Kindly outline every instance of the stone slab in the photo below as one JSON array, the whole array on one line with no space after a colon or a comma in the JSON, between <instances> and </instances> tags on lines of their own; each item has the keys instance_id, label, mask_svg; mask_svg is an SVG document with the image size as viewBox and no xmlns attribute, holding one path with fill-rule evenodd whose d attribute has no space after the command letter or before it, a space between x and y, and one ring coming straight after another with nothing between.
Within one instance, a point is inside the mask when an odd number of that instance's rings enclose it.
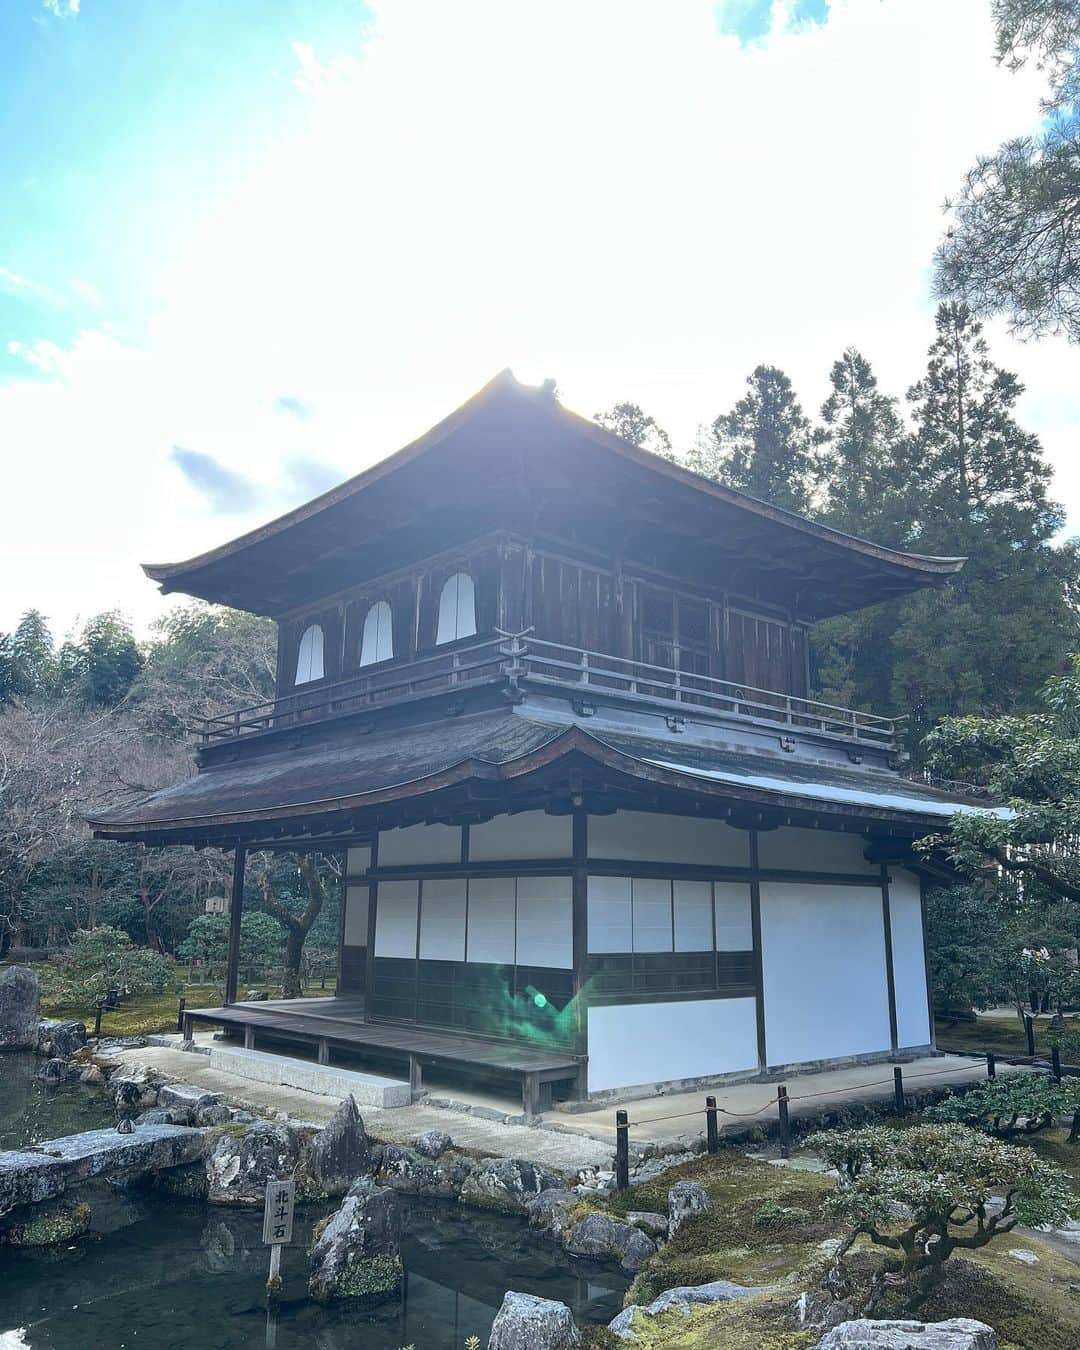
<instances>
[{"instance_id":1,"label":"stone slab","mask_svg":"<svg viewBox=\"0 0 1080 1350\"><path fill-rule=\"evenodd\" d=\"M411 1090L408 1083L372 1074L323 1065L259 1050L212 1046L209 1057L211 1068L266 1085L298 1089L315 1094L343 1099L351 1093L359 1106L388 1109L408 1106L411 1102Z\"/></svg>"}]
</instances>

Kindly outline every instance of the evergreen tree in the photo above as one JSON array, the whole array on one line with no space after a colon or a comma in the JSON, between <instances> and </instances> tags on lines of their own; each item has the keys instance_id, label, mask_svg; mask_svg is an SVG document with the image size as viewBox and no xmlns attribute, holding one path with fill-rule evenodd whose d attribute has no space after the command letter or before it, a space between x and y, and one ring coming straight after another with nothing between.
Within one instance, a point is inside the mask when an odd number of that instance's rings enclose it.
<instances>
[{"instance_id":1,"label":"evergreen tree","mask_svg":"<svg viewBox=\"0 0 1080 1350\"><path fill-rule=\"evenodd\" d=\"M668 459L678 462L672 448L670 438L665 430L637 404L632 402L622 402L614 405L606 411L595 414L594 420L606 429L632 444Z\"/></svg>"},{"instance_id":2,"label":"evergreen tree","mask_svg":"<svg viewBox=\"0 0 1080 1350\"><path fill-rule=\"evenodd\" d=\"M125 697L142 668L143 660L139 647L126 620L118 612L105 612L87 622L74 654L78 679L77 690L88 703L113 707Z\"/></svg>"},{"instance_id":3,"label":"evergreen tree","mask_svg":"<svg viewBox=\"0 0 1080 1350\"><path fill-rule=\"evenodd\" d=\"M51 693L56 683L57 666L52 636L45 617L35 608L25 612L8 640L5 662L9 667L10 692L14 696L31 696Z\"/></svg>"},{"instance_id":4,"label":"evergreen tree","mask_svg":"<svg viewBox=\"0 0 1080 1350\"><path fill-rule=\"evenodd\" d=\"M813 489L814 460L810 424L793 390L789 377L776 367L760 365L747 377L748 391L729 412L718 417L687 459L687 466L722 483L779 506L801 512L809 507Z\"/></svg>"},{"instance_id":5,"label":"evergreen tree","mask_svg":"<svg viewBox=\"0 0 1080 1350\"><path fill-rule=\"evenodd\" d=\"M918 736L943 715L1030 707L1044 682L1059 669L1080 635L1074 603L1080 572L1075 544L1054 547L1053 538L1063 526L1063 512L1048 496L1050 474L1037 438L1017 425L1013 409L1023 389L1017 378L992 363L979 325L965 305L950 303L939 306L926 374L909 392L915 426L912 464L915 477L908 487L917 510L913 546L918 552L969 558L959 577L943 590L919 593L904 603L900 625L894 635L893 703L913 712L913 732Z\"/></svg>"}]
</instances>

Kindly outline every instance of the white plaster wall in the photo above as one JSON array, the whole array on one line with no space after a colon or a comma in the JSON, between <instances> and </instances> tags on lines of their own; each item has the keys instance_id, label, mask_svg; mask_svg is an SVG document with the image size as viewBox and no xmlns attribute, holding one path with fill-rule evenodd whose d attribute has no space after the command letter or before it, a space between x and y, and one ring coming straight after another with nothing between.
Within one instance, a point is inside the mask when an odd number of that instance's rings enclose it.
<instances>
[{"instance_id":1,"label":"white plaster wall","mask_svg":"<svg viewBox=\"0 0 1080 1350\"><path fill-rule=\"evenodd\" d=\"M469 827L469 861L511 861L519 859L566 859L572 856L572 817L568 815L557 816L541 811L530 811L512 815L500 815L487 822Z\"/></svg>"},{"instance_id":2,"label":"white plaster wall","mask_svg":"<svg viewBox=\"0 0 1080 1350\"><path fill-rule=\"evenodd\" d=\"M376 956L415 959L417 945L418 883L414 881L383 881L378 887L376 914L376 950Z\"/></svg>"},{"instance_id":3,"label":"white plaster wall","mask_svg":"<svg viewBox=\"0 0 1080 1350\"><path fill-rule=\"evenodd\" d=\"M573 958L572 879L568 876L528 876L517 879L516 958L518 965L572 969Z\"/></svg>"},{"instance_id":4,"label":"white plaster wall","mask_svg":"<svg viewBox=\"0 0 1080 1350\"><path fill-rule=\"evenodd\" d=\"M420 912L419 954L421 959L430 960L464 961L466 941L466 880L459 878L425 880L422 885Z\"/></svg>"},{"instance_id":5,"label":"white plaster wall","mask_svg":"<svg viewBox=\"0 0 1080 1350\"><path fill-rule=\"evenodd\" d=\"M515 958L515 878L470 879L468 896L469 908L468 939L466 961L480 963L513 963Z\"/></svg>"},{"instance_id":6,"label":"white plaster wall","mask_svg":"<svg viewBox=\"0 0 1080 1350\"><path fill-rule=\"evenodd\" d=\"M749 866L749 835L719 821L654 813L620 811L611 815L590 816L588 822L588 854L593 858L663 861L691 864L729 866Z\"/></svg>"},{"instance_id":7,"label":"white plaster wall","mask_svg":"<svg viewBox=\"0 0 1080 1350\"><path fill-rule=\"evenodd\" d=\"M879 876L878 865L867 862L863 856L867 841L859 834L791 827L782 827L775 830L758 832L759 865L767 869L796 869L804 871L863 873Z\"/></svg>"},{"instance_id":8,"label":"white plaster wall","mask_svg":"<svg viewBox=\"0 0 1080 1350\"><path fill-rule=\"evenodd\" d=\"M366 947L368 938L369 887L365 885L348 885L346 893L346 906L343 939L345 945Z\"/></svg>"},{"instance_id":9,"label":"white plaster wall","mask_svg":"<svg viewBox=\"0 0 1080 1350\"><path fill-rule=\"evenodd\" d=\"M653 1003L589 1008L588 1017L588 1084L590 1092L740 1071L757 1067L756 1016L754 998Z\"/></svg>"},{"instance_id":10,"label":"white plaster wall","mask_svg":"<svg viewBox=\"0 0 1080 1350\"><path fill-rule=\"evenodd\" d=\"M347 875L352 876L360 875L367 871L370 866L371 858L371 848L367 846L358 846L347 849Z\"/></svg>"},{"instance_id":11,"label":"white plaster wall","mask_svg":"<svg viewBox=\"0 0 1080 1350\"><path fill-rule=\"evenodd\" d=\"M900 1047L922 1046L930 1043L930 1025L927 1001L922 919L918 876L894 867L891 871L890 908L898 1041Z\"/></svg>"},{"instance_id":12,"label":"white plaster wall","mask_svg":"<svg viewBox=\"0 0 1080 1350\"><path fill-rule=\"evenodd\" d=\"M767 1059L771 1066L890 1050L890 1039L881 887L842 886L832 887L798 883L761 882L761 913Z\"/></svg>"},{"instance_id":13,"label":"white plaster wall","mask_svg":"<svg viewBox=\"0 0 1080 1350\"><path fill-rule=\"evenodd\" d=\"M380 832L378 843L378 862L381 867L436 863L459 863L461 858L461 827L438 824L420 825Z\"/></svg>"},{"instance_id":14,"label":"white plaster wall","mask_svg":"<svg viewBox=\"0 0 1080 1350\"><path fill-rule=\"evenodd\" d=\"M712 891L710 882L675 880L673 884L674 914L674 950L679 952L713 951Z\"/></svg>"}]
</instances>

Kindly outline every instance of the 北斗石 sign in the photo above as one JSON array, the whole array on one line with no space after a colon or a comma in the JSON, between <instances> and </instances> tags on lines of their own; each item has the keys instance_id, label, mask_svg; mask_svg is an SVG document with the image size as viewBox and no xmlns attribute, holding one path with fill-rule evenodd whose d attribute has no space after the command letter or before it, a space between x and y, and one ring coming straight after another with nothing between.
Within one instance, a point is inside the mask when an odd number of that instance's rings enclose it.
<instances>
[{"instance_id":1,"label":"\u5317\u6597\u77f3 sign","mask_svg":"<svg viewBox=\"0 0 1080 1350\"><path fill-rule=\"evenodd\" d=\"M264 1214L263 1239L264 1244L286 1244L291 1243L295 1194L295 1183L291 1180L279 1181L275 1180L268 1183L266 1189Z\"/></svg>"}]
</instances>

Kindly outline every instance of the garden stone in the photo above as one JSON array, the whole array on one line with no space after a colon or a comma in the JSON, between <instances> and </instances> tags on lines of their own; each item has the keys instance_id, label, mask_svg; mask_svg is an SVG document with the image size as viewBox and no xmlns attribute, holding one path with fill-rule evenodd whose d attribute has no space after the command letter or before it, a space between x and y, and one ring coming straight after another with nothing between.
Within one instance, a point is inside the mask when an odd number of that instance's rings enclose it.
<instances>
[{"instance_id":1,"label":"garden stone","mask_svg":"<svg viewBox=\"0 0 1080 1350\"><path fill-rule=\"evenodd\" d=\"M925 1323L907 1320L875 1320L861 1319L845 1322L829 1331L819 1342L815 1350L998 1350L998 1339L993 1329L985 1323L965 1318L955 1318L935 1323Z\"/></svg>"},{"instance_id":2,"label":"garden stone","mask_svg":"<svg viewBox=\"0 0 1080 1350\"><path fill-rule=\"evenodd\" d=\"M0 1242L18 1248L52 1246L68 1242L85 1234L90 1227L91 1209L86 1203L63 1200L48 1204L29 1207L8 1219L0 1236Z\"/></svg>"},{"instance_id":3,"label":"garden stone","mask_svg":"<svg viewBox=\"0 0 1080 1350\"><path fill-rule=\"evenodd\" d=\"M156 1124L171 1124L187 1126L191 1126L193 1122L192 1112L188 1108L178 1107L156 1107L142 1112L134 1119L137 1126Z\"/></svg>"},{"instance_id":4,"label":"garden stone","mask_svg":"<svg viewBox=\"0 0 1080 1350\"><path fill-rule=\"evenodd\" d=\"M38 978L35 972L25 967L13 966L0 972L0 1048L15 1049L32 1049L37 1040L40 1006L40 998Z\"/></svg>"},{"instance_id":5,"label":"garden stone","mask_svg":"<svg viewBox=\"0 0 1080 1350\"><path fill-rule=\"evenodd\" d=\"M328 1123L313 1139L310 1148L310 1168L312 1179L327 1194L343 1194L358 1177L372 1174L375 1169L375 1161L362 1119L353 1096L349 1094L341 1103Z\"/></svg>"},{"instance_id":6,"label":"garden stone","mask_svg":"<svg viewBox=\"0 0 1080 1350\"><path fill-rule=\"evenodd\" d=\"M165 1083L160 1086L158 1097L158 1104L163 1107L176 1107L185 1108L195 1113L208 1106L223 1103L225 1094L209 1092L203 1089L183 1083Z\"/></svg>"},{"instance_id":7,"label":"garden stone","mask_svg":"<svg viewBox=\"0 0 1080 1350\"><path fill-rule=\"evenodd\" d=\"M258 1119L252 1112L244 1109L230 1109L230 1120L235 1123L253 1123Z\"/></svg>"},{"instance_id":8,"label":"garden stone","mask_svg":"<svg viewBox=\"0 0 1080 1350\"><path fill-rule=\"evenodd\" d=\"M574 1220L570 1212L572 1207L580 1202L580 1198L575 1192L558 1188L546 1189L526 1203L526 1209L530 1224L540 1228L560 1242L566 1239L574 1225Z\"/></svg>"},{"instance_id":9,"label":"garden stone","mask_svg":"<svg viewBox=\"0 0 1080 1350\"><path fill-rule=\"evenodd\" d=\"M42 1081L49 1084L60 1084L66 1082L69 1075L69 1066L64 1058L51 1058L46 1061L37 1076Z\"/></svg>"},{"instance_id":10,"label":"garden stone","mask_svg":"<svg viewBox=\"0 0 1080 1350\"><path fill-rule=\"evenodd\" d=\"M194 1124L199 1127L207 1127L219 1125L229 1122L231 1118L230 1108L223 1102L213 1102L199 1108L194 1112Z\"/></svg>"},{"instance_id":11,"label":"garden stone","mask_svg":"<svg viewBox=\"0 0 1080 1350\"><path fill-rule=\"evenodd\" d=\"M1009 1256L1019 1262L1026 1265L1032 1265L1039 1264L1040 1259L1037 1254L1029 1249L1013 1248L1008 1251Z\"/></svg>"},{"instance_id":12,"label":"garden stone","mask_svg":"<svg viewBox=\"0 0 1080 1350\"><path fill-rule=\"evenodd\" d=\"M293 1125L264 1122L253 1126L240 1137L225 1135L218 1139L206 1163L209 1203L255 1207L263 1206L267 1182L294 1176L305 1142L305 1133Z\"/></svg>"},{"instance_id":13,"label":"garden stone","mask_svg":"<svg viewBox=\"0 0 1080 1350\"><path fill-rule=\"evenodd\" d=\"M400 1206L396 1195L387 1187L378 1187L370 1177L360 1179L349 1191L339 1209L315 1230L309 1293L315 1300L325 1303L340 1299L358 1299L371 1304L397 1295L404 1277L400 1256Z\"/></svg>"},{"instance_id":14,"label":"garden stone","mask_svg":"<svg viewBox=\"0 0 1080 1350\"><path fill-rule=\"evenodd\" d=\"M85 1047L87 1040L86 1027L84 1023L74 1020L45 1020L39 1022L37 1032L37 1053L50 1057L69 1058Z\"/></svg>"},{"instance_id":15,"label":"garden stone","mask_svg":"<svg viewBox=\"0 0 1080 1350\"><path fill-rule=\"evenodd\" d=\"M566 1350L581 1343L581 1337L569 1307L563 1303L527 1294L510 1291L506 1293L493 1324L487 1350Z\"/></svg>"},{"instance_id":16,"label":"garden stone","mask_svg":"<svg viewBox=\"0 0 1080 1350\"><path fill-rule=\"evenodd\" d=\"M102 1085L107 1081L103 1071L97 1064L91 1064L81 1070L78 1081L84 1084L93 1086Z\"/></svg>"},{"instance_id":17,"label":"garden stone","mask_svg":"<svg viewBox=\"0 0 1080 1350\"><path fill-rule=\"evenodd\" d=\"M386 1145L383 1149L378 1173L379 1181L399 1193L443 1199L459 1199L472 1167L471 1161L462 1155L452 1152L445 1153L437 1160L422 1158L411 1150L395 1145Z\"/></svg>"},{"instance_id":18,"label":"garden stone","mask_svg":"<svg viewBox=\"0 0 1080 1350\"><path fill-rule=\"evenodd\" d=\"M462 1186L460 1200L465 1203L509 1213L525 1213L527 1201L548 1189L557 1188L563 1185L563 1179L538 1165L523 1159L491 1158L482 1161L469 1175Z\"/></svg>"},{"instance_id":19,"label":"garden stone","mask_svg":"<svg viewBox=\"0 0 1080 1350\"><path fill-rule=\"evenodd\" d=\"M653 1237L666 1237L668 1233L668 1219L663 1214L644 1211L630 1211L625 1216L626 1222L640 1229Z\"/></svg>"},{"instance_id":20,"label":"garden stone","mask_svg":"<svg viewBox=\"0 0 1080 1350\"><path fill-rule=\"evenodd\" d=\"M683 1222L694 1215L708 1212L711 1208L711 1200L707 1191L700 1184L690 1181L679 1181L668 1191L668 1228L669 1236L673 1237Z\"/></svg>"},{"instance_id":21,"label":"garden stone","mask_svg":"<svg viewBox=\"0 0 1080 1350\"><path fill-rule=\"evenodd\" d=\"M635 1320L639 1314L643 1315L645 1310L639 1305L631 1305L623 1309L608 1325L608 1329L617 1337L628 1340L638 1340L633 1328Z\"/></svg>"},{"instance_id":22,"label":"garden stone","mask_svg":"<svg viewBox=\"0 0 1080 1350\"><path fill-rule=\"evenodd\" d=\"M656 1243L637 1228L602 1213L591 1213L581 1220L573 1230L566 1243L566 1248L572 1255L595 1257L617 1257L625 1271L637 1271L657 1250Z\"/></svg>"},{"instance_id":23,"label":"garden stone","mask_svg":"<svg viewBox=\"0 0 1080 1350\"><path fill-rule=\"evenodd\" d=\"M437 1159L452 1146L452 1138L447 1132L436 1130L430 1130L423 1133L417 1138L415 1146L417 1152L426 1158Z\"/></svg>"},{"instance_id":24,"label":"garden stone","mask_svg":"<svg viewBox=\"0 0 1080 1350\"><path fill-rule=\"evenodd\" d=\"M684 1315L689 1315L690 1305L729 1302L764 1292L764 1287L749 1287L723 1280L718 1280L695 1286L679 1286L664 1291L644 1309L645 1314L653 1318L673 1307L679 1307Z\"/></svg>"}]
</instances>

